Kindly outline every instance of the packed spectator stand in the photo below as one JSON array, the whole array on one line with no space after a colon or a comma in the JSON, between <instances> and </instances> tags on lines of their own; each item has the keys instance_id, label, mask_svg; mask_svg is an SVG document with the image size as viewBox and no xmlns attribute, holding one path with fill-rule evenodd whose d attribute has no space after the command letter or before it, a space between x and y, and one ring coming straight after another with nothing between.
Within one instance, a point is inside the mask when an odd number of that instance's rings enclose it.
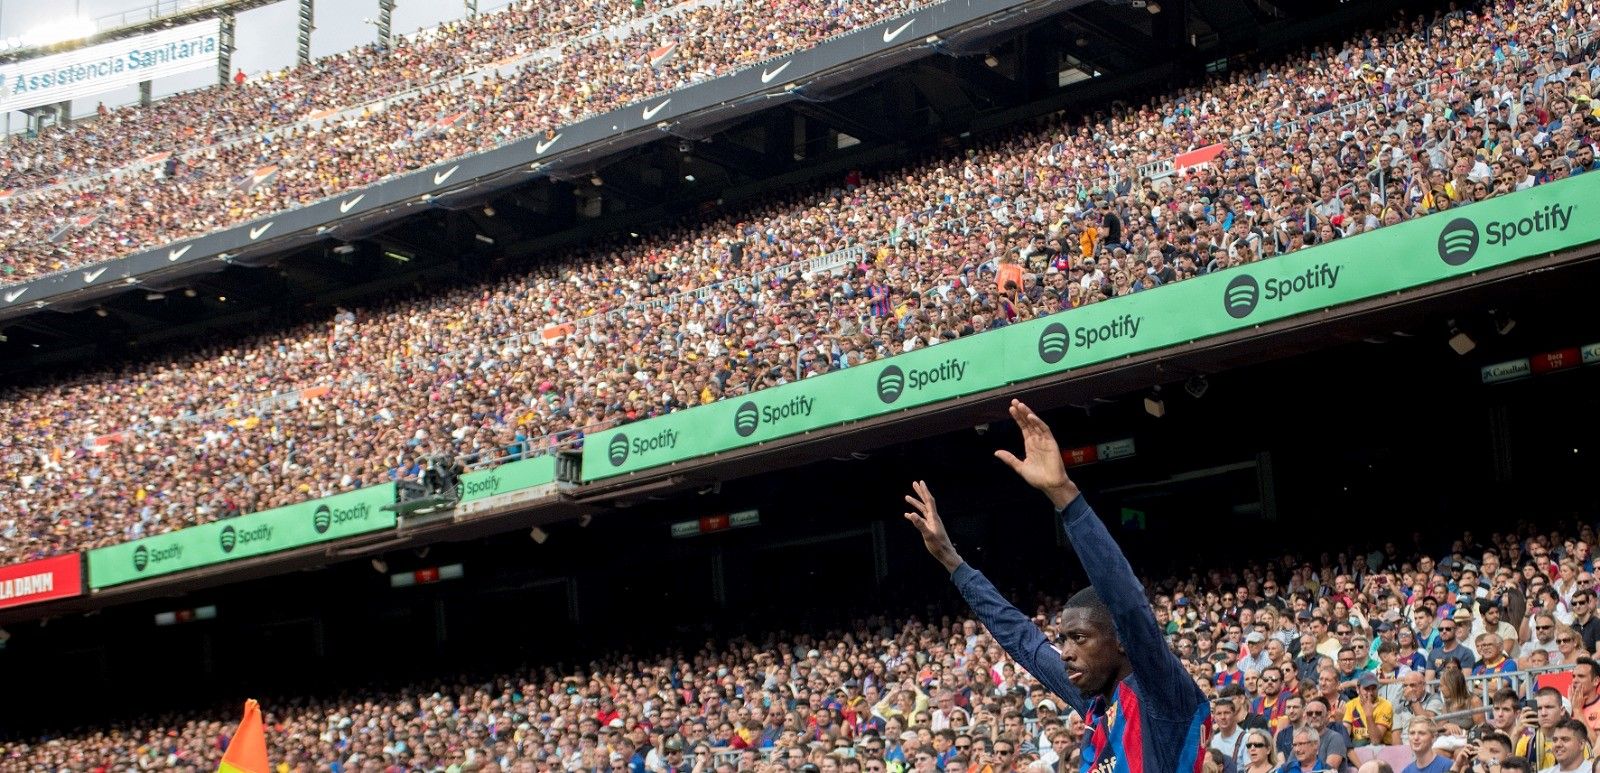
<instances>
[{"instance_id":1,"label":"packed spectator stand","mask_svg":"<svg viewBox=\"0 0 1600 773\"><path fill-rule=\"evenodd\" d=\"M7 462L0 493L13 506L0 516L0 564L110 544L415 474L416 458L454 452L471 465L542 453L581 441L584 432L748 392L1272 256L1595 169L1594 146L1599 141L1593 3L1540 5L1487 5L1398 26L1248 73L1235 73L1090 123L1057 124L984 141L964 153L877 175L853 174L828 190L547 259L514 276L389 298L295 327L121 363L7 390L0 458ZM1160 169L1162 159L1221 144L1219 156L1188 170ZM806 22L807 33L773 32L778 48L824 34ZM698 60L687 50L667 64L685 78ZM568 106L530 95L512 80L496 86L506 95ZM765 46L707 69L722 69L778 49ZM318 184L324 193L354 182L337 175ZM367 136L367 127L314 135ZM720 16L687 27L721 29ZM843 25L868 15L829 15Z\"/></svg>"},{"instance_id":2,"label":"packed spectator stand","mask_svg":"<svg viewBox=\"0 0 1600 773\"><path fill-rule=\"evenodd\" d=\"M650 656L602 657L577 670L536 667L483 679L456 678L352 696L265 699L272 761L287 770L718 770L959 773L1075 770L1082 720L1012 661L980 625L959 615L931 619L902 616L859 620L847 629L785 638L743 638ZM1259 769L1255 762L1282 763L1302 729L1320 741L1318 765L1347 770L1382 747L1405 746L1419 728L1446 762L1491 754L1490 738L1505 736L1505 757L1522 756L1536 771L1551 765L1551 729L1593 701L1600 686L1592 667L1574 665L1595 652L1600 626L1594 607L1594 526L1588 521L1546 532L1519 523L1480 544L1465 534L1443 552L1402 553L1393 542L1308 560L1297 556L1202 567L1188 578L1146 578L1154 611L1172 647L1213 702L1212 771ZM216 767L232 718L220 711L140 720L136 724L0 742L0 769L106 770ZM1571 681L1561 689L1537 690L1515 680L1528 671L1554 666ZM1066 588L1026 611L1051 635ZM1270 745L1253 749L1239 741L1260 730Z\"/></svg>"},{"instance_id":3,"label":"packed spectator stand","mask_svg":"<svg viewBox=\"0 0 1600 773\"><path fill-rule=\"evenodd\" d=\"M532 1L442 28L387 53L369 47L323 59L276 76L187 94L149 108L112 111L99 120L10 144L4 181L6 222L0 225L0 280L23 279L146 249L336 194L445 158L494 147L512 139L548 132L581 119L814 44L833 35L917 7L914 3L787 0L776 3L688 2L654 12L628 1L574 6ZM506 75L496 66L518 58L527 60Z\"/></svg>"}]
</instances>

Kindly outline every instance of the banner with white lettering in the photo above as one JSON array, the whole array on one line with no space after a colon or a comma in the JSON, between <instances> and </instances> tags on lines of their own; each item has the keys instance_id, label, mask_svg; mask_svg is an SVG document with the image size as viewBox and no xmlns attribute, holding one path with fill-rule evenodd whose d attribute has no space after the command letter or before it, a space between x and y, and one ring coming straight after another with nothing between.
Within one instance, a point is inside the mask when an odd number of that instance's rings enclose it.
<instances>
[{"instance_id":1,"label":"banner with white lettering","mask_svg":"<svg viewBox=\"0 0 1600 773\"><path fill-rule=\"evenodd\" d=\"M81 555L76 553L0 567L0 608L5 608L80 595L83 591Z\"/></svg>"},{"instance_id":2,"label":"banner with white lettering","mask_svg":"<svg viewBox=\"0 0 1600 773\"><path fill-rule=\"evenodd\" d=\"M0 111L19 110L81 98L154 79L218 66L220 20L212 19L146 35L0 66Z\"/></svg>"}]
</instances>

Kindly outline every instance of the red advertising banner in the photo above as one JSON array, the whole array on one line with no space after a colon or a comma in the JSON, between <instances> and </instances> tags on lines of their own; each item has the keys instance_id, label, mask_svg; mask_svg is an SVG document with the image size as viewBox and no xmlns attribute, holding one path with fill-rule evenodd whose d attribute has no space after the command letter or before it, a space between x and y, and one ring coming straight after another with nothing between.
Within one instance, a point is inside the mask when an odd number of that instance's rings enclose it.
<instances>
[{"instance_id":1,"label":"red advertising banner","mask_svg":"<svg viewBox=\"0 0 1600 773\"><path fill-rule=\"evenodd\" d=\"M1062 450L1063 463L1069 467L1093 463L1099 460L1097 446L1092 445Z\"/></svg>"},{"instance_id":2,"label":"red advertising banner","mask_svg":"<svg viewBox=\"0 0 1600 773\"><path fill-rule=\"evenodd\" d=\"M80 595L83 591L81 557L78 553L0 567L0 609Z\"/></svg>"},{"instance_id":3,"label":"red advertising banner","mask_svg":"<svg viewBox=\"0 0 1600 773\"><path fill-rule=\"evenodd\" d=\"M1175 171L1181 172L1188 168L1198 166L1209 163L1221 154L1225 147L1224 143L1218 143L1174 156L1174 165Z\"/></svg>"},{"instance_id":4,"label":"red advertising banner","mask_svg":"<svg viewBox=\"0 0 1600 773\"><path fill-rule=\"evenodd\" d=\"M1531 358L1531 368L1534 374L1539 375L1558 370L1576 367L1582 363L1582 357L1580 351L1577 347L1571 347L1541 354Z\"/></svg>"}]
</instances>

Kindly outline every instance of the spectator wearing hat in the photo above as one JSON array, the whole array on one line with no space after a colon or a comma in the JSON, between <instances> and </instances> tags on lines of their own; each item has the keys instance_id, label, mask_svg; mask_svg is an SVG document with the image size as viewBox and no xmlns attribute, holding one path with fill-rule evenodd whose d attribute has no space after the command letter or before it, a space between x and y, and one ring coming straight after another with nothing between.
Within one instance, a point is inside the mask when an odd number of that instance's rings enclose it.
<instances>
[{"instance_id":1,"label":"spectator wearing hat","mask_svg":"<svg viewBox=\"0 0 1600 773\"><path fill-rule=\"evenodd\" d=\"M1344 704L1344 724L1350 733L1352 746L1358 747L1385 742L1394 723L1394 709L1391 703L1378 694L1379 682L1372 672L1363 672L1358 679L1358 695Z\"/></svg>"},{"instance_id":2,"label":"spectator wearing hat","mask_svg":"<svg viewBox=\"0 0 1600 773\"><path fill-rule=\"evenodd\" d=\"M1243 672L1260 674L1272 664L1266 645L1266 634L1254 630L1245 635L1244 644L1238 662L1238 666Z\"/></svg>"},{"instance_id":3,"label":"spectator wearing hat","mask_svg":"<svg viewBox=\"0 0 1600 773\"><path fill-rule=\"evenodd\" d=\"M684 739L675 735L663 742L660 766L654 769L654 773L689 773L694 767L692 760L686 760Z\"/></svg>"},{"instance_id":4,"label":"spectator wearing hat","mask_svg":"<svg viewBox=\"0 0 1600 773\"><path fill-rule=\"evenodd\" d=\"M1240 648L1237 643L1230 641L1224 641L1218 647L1218 651L1211 656L1216 668L1216 673L1213 679L1213 684L1218 687L1234 684L1243 685L1245 673L1237 665Z\"/></svg>"}]
</instances>

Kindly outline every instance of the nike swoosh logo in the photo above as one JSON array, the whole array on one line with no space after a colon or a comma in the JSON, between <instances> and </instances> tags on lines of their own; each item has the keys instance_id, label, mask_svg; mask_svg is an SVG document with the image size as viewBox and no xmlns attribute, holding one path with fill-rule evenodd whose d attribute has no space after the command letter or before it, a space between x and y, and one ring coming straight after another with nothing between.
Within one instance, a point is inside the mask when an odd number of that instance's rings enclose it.
<instances>
[{"instance_id":1,"label":"nike swoosh logo","mask_svg":"<svg viewBox=\"0 0 1600 773\"><path fill-rule=\"evenodd\" d=\"M193 244L183 246L181 249L170 249L167 258L169 262L176 261L181 258L191 249Z\"/></svg>"},{"instance_id":2,"label":"nike swoosh logo","mask_svg":"<svg viewBox=\"0 0 1600 773\"><path fill-rule=\"evenodd\" d=\"M28 287L23 287L11 292L5 293L4 297L6 302L9 303L13 302L27 291Z\"/></svg>"},{"instance_id":3,"label":"nike swoosh logo","mask_svg":"<svg viewBox=\"0 0 1600 773\"><path fill-rule=\"evenodd\" d=\"M442 184L446 181L460 168L458 164L443 172L434 174L433 179L436 186Z\"/></svg>"},{"instance_id":4,"label":"nike swoosh logo","mask_svg":"<svg viewBox=\"0 0 1600 773\"><path fill-rule=\"evenodd\" d=\"M668 104L672 101L670 97L661 103L652 108L645 108L643 111L643 116L644 120L651 120Z\"/></svg>"},{"instance_id":5,"label":"nike swoosh logo","mask_svg":"<svg viewBox=\"0 0 1600 773\"><path fill-rule=\"evenodd\" d=\"M554 136L547 140L536 142L536 154L542 154L545 152L558 141L562 138L562 133L558 133Z\"/></svg>"},{"instance_id":6,"label":"nike swoosh logo","mask_svg":"<svg viewBox=\"0 0 1600 773\"><path fill-rule=\"evenodd\" d=\"M93 271L84 271L82 274L85 283L91 283L98 279L107 269L105 268L101 268Z\"/></svg>"},{"instance_id":7,"label":"nike swoosh logo","mask_svg":"<svg viewBox=\"0 0 1600 773\"><path fill-rule=\"evenodd\" d=\"M361 194L351 199L340 203L340 207L341 213L346 213L357 204L364 199L364 194Z\"/></svg>"},{"instance_id":8,"label":"nike swoosh logo","mask_svg":"<svg viewBox=\"0 0 1600 773\"><path fill-rule=\"evenodd\" d=\"M774 70L770 71L763 69L761 80L763 84L769 83L792 64L792 59L784 63Z\"/></svg>"},{"instance_id":9,"label":"nike swoosh logo","mask_svg":"<svg viewBox=\"0 0 1600 773\"><path fill-rule=\"evenodd\" d=\"M883 43L891 43L910 26L915 22L914 18L904 23L894 30L885 30L882 36Z\"/></svg>"},{"instance_id":10,"label":"nike swoosh logo","mask_svg":"<svg viewBox=\"0 0 1600 773\"><path fill-rule=\"evenodd\" d=\"M251 240L256 240L269 229L274 224L274 220L267 223L250 229L249 234Z\"/></svg>"}]
</instances>

